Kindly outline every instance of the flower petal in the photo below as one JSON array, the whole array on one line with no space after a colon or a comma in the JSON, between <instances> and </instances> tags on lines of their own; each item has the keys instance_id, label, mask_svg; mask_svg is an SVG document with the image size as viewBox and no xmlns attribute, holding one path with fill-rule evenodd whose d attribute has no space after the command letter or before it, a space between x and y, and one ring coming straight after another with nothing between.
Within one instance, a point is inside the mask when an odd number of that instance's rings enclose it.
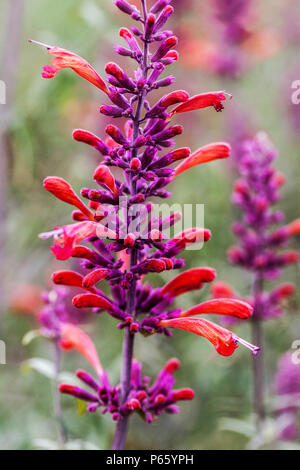
<instances>
[{"instance_id":1,"label":"flower petal","mask_svg":"<svg viewBox=\"0 0 300 470\"><path fill-rule=\"evenodd\" d=\"M200 148L192 154L176 167L173 177L174 178L181 173L195 166L200 164L209 162L217 159L226 158L230 156L231 151L231 147L226 143L222 142L215 143L209 144Z\"/></svg>"},{"instance_id":2,"label":"flower petal","mask_svg":"<svg viewBox=\"0 0 300 470\"><path fill-rule=\"evenodd\" d=\"M162 288L161 293L162 296L168 295L171 297L176 297L185 293L193 290L200 289L204 282L211 282L215 279L216 273L215 269L202 267L188 270L178 275Z\"/></svg>"},{"instance_id":3,"label":"flower petal","mask_svg":"<svg viewBox=\"0 0 300 470\"><path fill-rule=\"evenodd\" d=\"M71 324L64 324L61 328L61 344L62 348L68 350L72 349L76 349L81 355L85 357L88 362L90 363L97 373L101 375L103 371L97 351L93 342L87 334L82 330L76 326Z\"/></svg>"},{"instance_id":4,"label":"flower petal","mask_svg":"<svg viewBox=\"0 0 300 470\"><path fill-rule=\"evenodd\" d=\"M252 315L253 311L253 307L247 303L243 301L235 299L221 298L206 301L184 312L180 316L180 318L184 317L188 317L200 314L217 314L231 316L243 319L247 319Z\"/></svg>"}]
</instances>

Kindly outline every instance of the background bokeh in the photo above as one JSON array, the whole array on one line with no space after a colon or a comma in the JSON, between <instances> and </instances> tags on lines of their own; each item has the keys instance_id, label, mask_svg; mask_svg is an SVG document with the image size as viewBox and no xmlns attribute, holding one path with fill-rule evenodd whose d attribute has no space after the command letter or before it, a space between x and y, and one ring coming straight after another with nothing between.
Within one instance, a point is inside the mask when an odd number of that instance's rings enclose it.
<instances>
[{"instance_id":1,"label":"background bokeh","mask_svg":"<svg viewBox=\"0 0 300 470\"><path fill-rule=\"evenodd\" d=\"M49 81L40 79L41 66L49 61L45 51L26 42L31 38L71 50L86 58L101 75L106 62L114 58L113 46L119 42L118 29L128 18L115 9L111 0L3 0L0 4L0 80L7 82L7 105L0 105L0 228L1 339L7 343L7 365L0 365L0 449L28 449L40 447L42 438L50 448L56 438L56 426L52 416L52 399L49 379L26 365L28 359L34 357L51 359L52 344L39 338L24 348L22 338L28 330L36 328L34 317L13 307L23 284L44 288L50 287L50 274L59 264L52 259L48 243L37 238L39 233L68 222L70 209L43 190L41 182L48 175L59 175L70 181L76 190L88 185L98 156L93 151L73 141L70 134L75 126L88 129L102 136L106 121L97 110L103 96L69 70ZM300 216L299 157L300 110L291 104L291 82L300 78L299 49L300 37L291 30L296 17L300 20L297 2L282 0L251 1L247 27L252 31L269 33L255 47L245 50L245 69L235 78L214 73L202 59L208 43L222 44L221 27L214 14L214 1L175 0L179 13L173 17L173 26L179 37L180 62L170 68L177 76L176 87L186 89L193 93L224 89L234 95L224 111L218 114L209 109L182 118L185 132L178 143L195 148L212 141L226 140L237 145L241 134L265 130L278 150L277 168L288 176L279 207L285 211L287 222ZM147 448L168 449L244 449L252 435L251 396L251 358L249 352L242 348L231 358L218 356L208 342L190 334L177 331L171 339L158 336L137 339L136 357L143 362L146 375L154 375L169 357L179 357L183 366L177 374L178 386L190 386L197 392L194 401L182 404L180 414L176 416L165 415L151 427L137 418L132 419L127 447L134 449ZM200 251L187 252L187 267L211 266L217 269L218 279L229 281L240 294L247 294L251 281L249 275L230 265L225 252L233 241L230 225L239 215L229 200L235 175L231 162L217 161L185 173L174 183L172 202L205 204L205 225L212 230L212 240ZM268 413L270 418L270 435L276 424L272 417L272 383L278 357L290 348L293 340L300 339L299 299L297 295L283 317L269 321L265 328L265 353ZM67 397L63 400L66 423L73 439L82 439L99 448L109 448L114 428L109 416L91 415L78 412L75 402ZM118 381L121 350L121 337L113 319L104 316L86 327L97 345L101 360L114 380ZM73 372L85 362L74 353L64 355L63 371ZM208 295L208 290L182 296L178 302L181 307L192 306ZM295 267L285 270L285 279L299 284L299 274ZM250 326L235 326L238 334L250 340ZM169 272L154 277L152 281L162 286L170 277ZM241 427L226 418L243 420ZM295 248L299 248L299 240L293 240Z\"/></svg>"}]
</instances>

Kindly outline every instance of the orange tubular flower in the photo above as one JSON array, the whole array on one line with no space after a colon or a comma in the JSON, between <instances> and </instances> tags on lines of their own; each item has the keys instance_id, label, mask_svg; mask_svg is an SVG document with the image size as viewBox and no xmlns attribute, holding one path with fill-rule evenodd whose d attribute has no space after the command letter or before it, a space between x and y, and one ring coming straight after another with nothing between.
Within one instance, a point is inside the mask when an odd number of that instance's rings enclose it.
<instances>
[{"instance_id":1,"label":"orange tubular flower","mask_svg":"<svg viewBox=\"0 0 300 470\"><path fill-rule=\"evenodd\" d=\"M83 240L89 237L97 235L98 226L101 225L94 222L87 222L80 222L76 224L67 225L62 228L55 231L58 236L55 240L54 245L51 249L57 259L61 260L65 260L71 257L73 248L79 243Z\"/></svg>"},{"instance_id":2,"label":"orange tubular flower","mask_svg":"<svg viewBox=\"0 0 300 470\"><path fill-rule=\"evenodd\" d=\"M75 193L73 189L69 183L62 178L58 177L51 177L51 176L44 179L43 184L44 188L51 193L56 197L64 202L74 206L80 210L87 217L91 220L94 220L94 217L92 213L79 198Z\"/></svg>"},{"instance_id":3,"label":"orange tubular flower","mask_svg":"<svg viewBox=\"0 0 300 470\"><path fill-rule=\"evenodd\" d=\"M76 326L71 324L63 324L61 328L61 339L60 343L62 348L66 350L70 350L75 349L90 363L97 373L101 376L103 372L102 366L99 358L94 344L87 334L82 330Z\"/></svg>"},{"instance_id":4,"label":"orange tubular flower","mask_svg":"<svg viewBox=\"0 0 300 470\"><path fill-rule=\"evenodd\" d=\"M110 272L110 270L105 268L99 268L87 274L83 279L82 283L83 287L90 289L93 286L98 282L106 278Z\"/></svg>"},{"instance_id":5,"label":"orange tubular flower","mask_svg":"<svg viewBox=\"0 0 300 470\"><path fill-rule=\"evenodd\" d=\"M212 106L214 107L216 111L221 111L224 107L222 102L228 98L230 99L232 96L224 91L217 91L215 92L203 93L190 98L186 101L178 106L171 112L171 116L177 113L182 113L190 111L204 108Z\"/></svg>"},{"instance_id":6,"label":"orange tubular flower","mask_svg":"<svg viewBox=\"0 0 300 470\"><path fill-rule=\"evenodd\" d=\"M298 235L300 234L300 218L297 219L289 224L285 226L285 228L287 231L289 236Z\"/></svg>"},{"instance_id":7,"label":"orange tubular flower","mask_svg":"<svg viewBox=\"0 0 300 470\"><path fill-rule=\"evenodd\" d=\"M66 271L63 270L55 272L52 275L52 281L57 285L65 285L69 286L78 287L89 290L91 292L96 292L96 290L91 286L87 286L83 284L84 279L82 275L76 272L70 271Z\"/></svg>"},{"instance_id":8,"label":"orange tubular flower","mask_svg":"<svg viewBox=\"0 0 300 470\"><path fill-rule=\"evenodd\" d=\"M229 356L233 354L239 343L240 343L249 348L255 356L257 354L260 348L257 347L240 338L228 330L216 324L205 319L177 318L166 320L160 321L160 326L165 327L172 327L186 330L208 339L212 343L219 354L225 356Z\"/></svg>"},{"instance_id":9,"label":"orange tubular flower","mask_svg":"<svg viewBox=\"0 0 300 470\"><path fill-rule=\"evenodd\" d=\"M118 189L116 185L115 180L112 174L109 169L106 165L99 165L96 169L94 173L93 177L99 184L103 184L109 188L112 192L112 193L116 195L118 193Z\"/></svg>"},{"instance_id":10,"label":"orange tubular flower","mask_svg":"<svg viewBox=\"0 0 300 470\"><path fill-rule=\"evenodd\" d=\"M187 246L194 243L200 243L204 241L205 242L209 241L211 237L211 233L210 230L206 229L199 228L195 227L197 228L191 228L184 231L176 235L170 242L172 242L176 243L176 246L182 250L186 249Z\"/></svg>"},{"instance_id":11,"label":"orange tubular flower","mask_svg":"<svg viewBox=\"0 0 300 470\"><path fill-rule=\"evenodd\" d=\"M238 297L237 295L231 286L227 283L223 281L215 281L211 287L210 291L213 298L234 298Z\"/></svg>"},{"instance_id":12,"label":"orange tubular flower","mask_svg":"<svg viewBox=\"0 0 300 470\"><path fill-rule=\"evenodd\" d=\"M110 92L106 85L102 79L88 62L84 59L76 54L64 49L55 46L53 47L36 41L30 40L30 42L46 47L47 51L51 55L55 57L50 61L51 65L45 65L42 73L42 77L48 79L53 78L61 69L66 68L70 68L79 75L83 78L87 80L108 95Z\"/></svg>"},{"instance_id":13,"label":"orange tubular flower","mask_svg":"<svg viewBox=\"0 0 300 470\"><path fill-rule=\"evenodd\" d=\"M203 268L196 268L188 270L178 275L162 288L161 293L162 297L166 295L172 298L176 297L192 290L200 289L205 282L211 282L215 279L216 275L216 271L211 268L201 267Z\"/></svg>"},{"instance_id":14,"label":"orange tubular flower","mask_svg":"<svg viewBox=\"0 0 300 470\"><path fill-rule=\"evenodd\" d=\"M243 301L235 299L223 298L219 298L206 301L184 312L179 316L180 318L193 316L200 314L217 314L236 317L242 319L247 319L251 316L253 312L253 308L247 303Z\"/></svg>"},{"instance_id":15,"label":"orange tubular flower","mask_svg":"<svg viewBox=\"0 0 300 470\"><path fill-rule=\"evenodd\" d=\"M80 308L98 308L107 310L108 312L112 312L113 310L113 305L110 301L99 295L93 294L79 294L74 297L72 301L75 307Z\"/></svg>"},{"instance_id":16,"label":"orange tubular flower","mask_svg":"<svg viewBox=\"0 0 300 470\"><path fill-rule=\"evenodd\" d=\"M219 143L214 143L206 145L200 148L192 154L176 167L173 177L174 178L181 173L195 166L200 164L209 162L218 159L225 158L229 158L231 151L231 147L227 143L221 142L217 142Z\"/></svg>"}]
</instances>

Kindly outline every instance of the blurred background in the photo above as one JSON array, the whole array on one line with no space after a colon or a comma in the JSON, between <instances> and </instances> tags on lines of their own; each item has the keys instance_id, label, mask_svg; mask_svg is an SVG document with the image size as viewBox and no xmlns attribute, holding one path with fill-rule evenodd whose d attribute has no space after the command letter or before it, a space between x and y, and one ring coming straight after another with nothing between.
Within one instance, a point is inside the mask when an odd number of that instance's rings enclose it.
<instances>
[{"instance_id":1,"label":"blurred background","mask_svg":"<svg viewBox=\"0 0 300 470\"><path fill-rule=\"evenodd\" d=\"M70 134L75 127L86 128L103 138L106 121L97 110L103 97L89 84L70 71L61 72L54 80L43 80L40 75L41 67L50 61L45 51L27 42L29 38L68 49L87 59L102 76L105 62L118 59L113 51L113 45L119 44L118 29L130 19L117 10L111 0L65 0L61 2L49 0L1 0L0 5L0 78L6 85L6 104L0 104L0 289L1 299L0 338L6 342L7 365L0 365L0 449L56 448L56 423L52 416L52 394L46 362L29 362L31 358L51 359L52 343L38 338L25 347L21 342L26 332L38 328L33 312L38 306L39 291L51 287L51 271L63 268L51 255L48 242L40 241L38 234L70 221L70 209L42 189L42 181L48 174L66 178L77 192L89 183L98 157L94 151L73 141ZM299 156L300 106L291 103L292 82L300 79L299 48L300 42L299 23L300 19L299 2L290 0L239 0L232 3L219 0L172 0L176 13L172 20L172 27L179 36L180 61L169 69L177 75L176 88L189 90L190 94L224 89L234 96L221 114L208 109L185 116L180 121L185 127L185 132L178 141L178 145L189 146L193 149L213 141L229 141L237 153L240 140L263 129L278 150L277 168L288 177L278 207L285 212L287 222L300 216ZM195 389L196 399L181 406L181 414L174 416L163 415L152 427L136 417L132 420L127 447L133 449L245 449L254 436L253 419L251 412L251 357L247 350L241 348L230 358L218 356L208 341L177 330L169 340L157 335L146 339L137 337L136 357L143 363L144 373L153 377L169 357L179 357L183 366L177 374L177 387L189 386ZM174 183L172 202L205 204L205 226L212 230L213 238L201 251L186 252L187 267L211 266L217 269L218 279L228 281L241 295L247 295L252 280L248 274L229 264L225 252L234 241L230 224L241 216L230 200L233 182L236 176L232 162L217 161L185 173ZM279 442L276 438L276 420L272 410L274 394L273 383L279 357L300 337L299 296L295 296L282 317L269 321L265 326L266 343L265 352L269 448L297 448L297 442ZM110 417L84 413L69 397L63 399L65 421L74 443L81 439L92 448L110 448L114 427ZM118 381L122 340L113 319L102 316L84 328L96 343L102 363L109 370L113 383ZM240 41L229 40L225 32L236 8L243 8L239 21L248 34ZM87 365L75 352L63 356L63 370L69 374ZM209 295L207 289L181 297L177 304L184 308L194 305ZM284 279L299 284L299 272L293 267L285 270ZM250 340L250 327L246 323L233 327L240 336ZM164 272L152 281L162 286L171 276ZM294 248L299 250L299 240L293 240Z\"/></svg>"}]
</instances>

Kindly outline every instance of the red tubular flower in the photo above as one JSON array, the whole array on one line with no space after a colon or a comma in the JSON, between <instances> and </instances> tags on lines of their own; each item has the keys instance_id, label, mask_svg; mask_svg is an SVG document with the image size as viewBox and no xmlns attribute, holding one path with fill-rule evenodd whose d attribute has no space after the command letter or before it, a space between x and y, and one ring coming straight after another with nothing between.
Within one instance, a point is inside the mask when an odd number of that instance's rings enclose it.
<instances>
[{"instance_id":1,"label":"red tubular flower","mask_svg":"<svg viewBox=\"0 0 300 470\"><path fill-rule=\"evenodd\" d=\"M216 275L215 269L202 267L203 268L196 268L188 270L180 274L163 287L161 291L161 295L168 295L171 297L176 297L192 290L200 289L204 282L211 282L215 279Z\"/></svg>"},{"instance_id":2,"label":"red tubular flower","mask_svg":"<svg viewBox=\"0 0 300 470\"><path fill-rule=\"evenodd\" d=\"M97 292L92 288L92 284L91 286L85 286L83 283L84 279L82 275L76 272L71 271L67 271L61 270L62 271L57 271L52 274L52 281L57 285L64 285L85 288L91 291L92 292Z\"/></svg>"},{"instance_id":3,"label":"red tubular flower","mask_svg":"<svg viewBox=\"0 0 300 470\"><path fill-rule=\"evenodd\" d=\"M294 250L290 250L292 251L289 251L282 253L279 257L282 263L285 265L291 264L298 263L300 258L300 254L296 251Z\"/></svg>"},{"instance_id":4,"label":"red tubular flower","mask_svg":"<svg viewBox=\"0 0 300 470\"><path fill-rule=\"evenodd\" d=\"M233 298L237 297L237 295L231 286L227 283L223 281L217 281L212 284L212 285L210 289L211 294L213 298Z\"/></svg>"},{"instance_id":5,"label":"red tubular flower","mask_svg":"<svg viewBox=\"0 0 300 470\"><path fill-rule=\"evenodd\" d=\"M195 166L200 164L209 162L217 159L226 158L230 156L231 151L231 147L226 143L221 142L217 143L213 143L202 147L192 154L179 165L175 170L173 177L174 178L179 174Z\"/></svg>"},{"instance_id":6,"label":"red tubular flower","mask_svg":"<svg viewBox=\"0 0 300 470\"><path fill-rule=\"evenodd\" d=\"M159 106L167 108L168 107L172 105L185 102L189 99L189 95L186 91L182 90L178 90L170 93L162 98L159 103Z\"/></svg>"},{"instance_id":7,"label":"red tubular flower","mask_svg":"<svg viewBox=\"0 0 300 470\"><path fill-rule=\"evenodd\" d=\"M200 243L204 241L205 242L209 241L211 237L211 233L210 230L206 229L199 228L195 227L197 228L191 228L184 231L176 235L170 242L175 242L176 244L181 250L186 249L187 246L194 243Z\"/></svg>"},{"instance_id":8,"label":"red tubular flower","mask_svg":"<svg viewBox=\"0 0 300 470\"><path fill-rule=\"evenodd\" d=\"M134 398L133 398L129 400L128 400L126 404L126 408L133 411L134 410L139 409L141 408L141 404L140 401Z\"/></svg>"},{"instance_id":9,"label":"red tubular flower","mask_svg":"<svg viewBox=\"0 0 300 470\"><path fill-rule=\"evenodd\" d=\"M163 371L167 373L172 374L177 371L180 367L180 361L176 358L171 358L166 364L163 369Z\"/></svg>"},{"instance_id":10,"label":"red tubular flower","mask_svg":"<svg viewBox=\"0 0 300 470\"><path fill-rule=\"evenodd\" d=\"M215 92L203 93L192 97L184 103L179 105L172 111L171 116L177 113L181 113L213 106L216 111L220 111L225 108L221 102L232 96L223 91L217 91Z\"/></svg>"},{"instance_id":11,"label":"red tubular flower","mask_svg":"<svg viewBox=\"0 0 300 470\"><path fill-rule=\"evenodd\" d=\"M96 169L94 173L93 177L99 184L103 184L109 188L112 192L113 194L117 194L118 190L113 176L109 169L106 165L99 165Z\"/></svg>"},{"instance_id":12,"label":"red tubular flower","mask_svg":"<svg viewBox=\"0 0 300 470\"><path fill-rule=\"evenodd\" d=\"M43 46L49 51L47 52L55 58L50 61L51 65L44 65L42 76L48 79L53 78L61 69L66 68L70 68L79 75L93 84L107 94L109 94L109 91L106 85L102 79L88 62L84 59L76 54L64 49L55 46L53 47L40 43L36 41L31 40L29 41Z\"/></svg>"},{"instance_id":13,"label":"red tubular flower","mask_svg":"<svg viewBox=\"0 0 300 470\"><path fill-rule=\"evenodd\" d=\"M295 294L296 290L296 286L292 283L284 283L274 289L271 295L271 296L280 302L281 301Z\"/></svg>"},{"instance_id":14,"label":"red tubular flower","mask_svg":"<svg viewBox=\"0 0 300 470\"><path fill-rule=\"evenodd\" d=\"M207 338L214 346L217 352L221 355L228 356L232 355L237 347L239 342L249 348L253 354L257 354L260 348L254 346L238 337L228 330L216 324L205 319L177 318L160 321L160 326L178 328L189 331L203 337Z\"/></svg>"},{"instance_id":15,"label":"red tubular flower","mask_svg":"<svg viewBox=\"0 0 300 470\"><path fill-rule=\"evenodd\" d=\"M300 218L297 219L289 224L285 226L285 228L287 231L289 236L298 235L300 234Z\"/></svg>"},{"instance_id":16,"label":"red tubular flower","mask_svg":"<svg viewBox=\"0 0 300 470\"><path fill-rule=\"evenodd\" d=\"M82 283L83 287L87 288L91 288L93 286L98 282L101 280L106 279L110 272L110 270L105 268L100 268L93 271L92 271L83 278Z\"/></svg>"},{"instance_id":17,"label":"red tubular flower","mask_svg":"<svg viewBox=\"0 0 300 470\"><path fill-rule=\"evenodd\" d=\"M55 255L57 259L61 260L65 260L69 258L72 254L73 248L79 243L83 240L89 237L97 235L98 226L101 225L94 222L80 222L76 224L67 225L56 231L58 236L55 240L54 245L51 250Z\"/></svg>"},{"instance_id":18,"label":"red tubular flower","mask_svg":"<svg viewBox=\"0 0 300 470\"><path fill-rule=\"evenodd\" d=\"M99 308L107 310L108 312L112 312L113 310L113 305L110 301L99 295L93 294L80 294L75 296L72 300L73 303L75 307L80 308Z\"/></svg>"},{"instance_id":19,"label":"red tubular flower","mask_svg":"<svg viewBox=\"0 0 300 470\"><path fill-rule=\"evenodd\" d=\"M94 220L94 217L90 210L86 207L75 193L73 189L69 183L62 178L58 177L50 177L44 178L43 185L46 190L50 192L56 197L64 202L65 202L76 207L91 220Z\"/></svg>"},{"instance_id":20,"label":"red tubular flower","mask_svg":"<svg viewBox=\"0 0 300 470\"><path fill-rule=\"evenodd\" d=\"M72 134L72 135L74 139L75 140L79 142L85 143L93 147L99 151L104 155L106 155L109 153L109 149L106 145L99 137L92 133L88 131L80 129L75 129Z\"/></svg>"},{"instance_id":21,"label":"red tubular flower","mask_svg":"<svg viewBox=\"0 0 300 470\"><path fill-rule=\"evenodd\" d=\"M180 316L180 318L193 316L200 314L217 314L231 316L243 319L247 319L251 316L253 312L253 308L247 303L241 300L224 298L219 298L206 301L184 312Z\"/></svg>"},{"instance_id":22,"label":"red tubular flower","mask_svg":"<svg viewBox=\"0 0 300 470\"><path fill-rule=\"evenodd\" d=\"M60 384L59 387L59 391L62 393L70 395L82 400L89 402L95 402L99 401L97 396L90 393L79 387L67 384Z\"/></svg>"},{"instance_id":23,"label":"red tubular flower","mask_svg":"<svg viewBox=\"0 0 300 470\"><path fill-rule=\"evenodd\" d=\"M185 389L175 390L172 393L172 401L176 402L177 401L188 400L192 400L193 399L195 394L193 389L189 388L183 388Z\"/></svg>"},{"instance_id":24,"label":"red tubular flower","mask_svg":"<svg viewBox=\"0 0 300 470\"><path fill-rule=\"evenodd\" d=\"M61 347L66 350L76 349L92 366L99 375L101 375L103 371L101 363L99 358L94 344L88 335L82 330L76 326L71 324L63 324L61 328Z\"/></svg>"}]
</instances>

